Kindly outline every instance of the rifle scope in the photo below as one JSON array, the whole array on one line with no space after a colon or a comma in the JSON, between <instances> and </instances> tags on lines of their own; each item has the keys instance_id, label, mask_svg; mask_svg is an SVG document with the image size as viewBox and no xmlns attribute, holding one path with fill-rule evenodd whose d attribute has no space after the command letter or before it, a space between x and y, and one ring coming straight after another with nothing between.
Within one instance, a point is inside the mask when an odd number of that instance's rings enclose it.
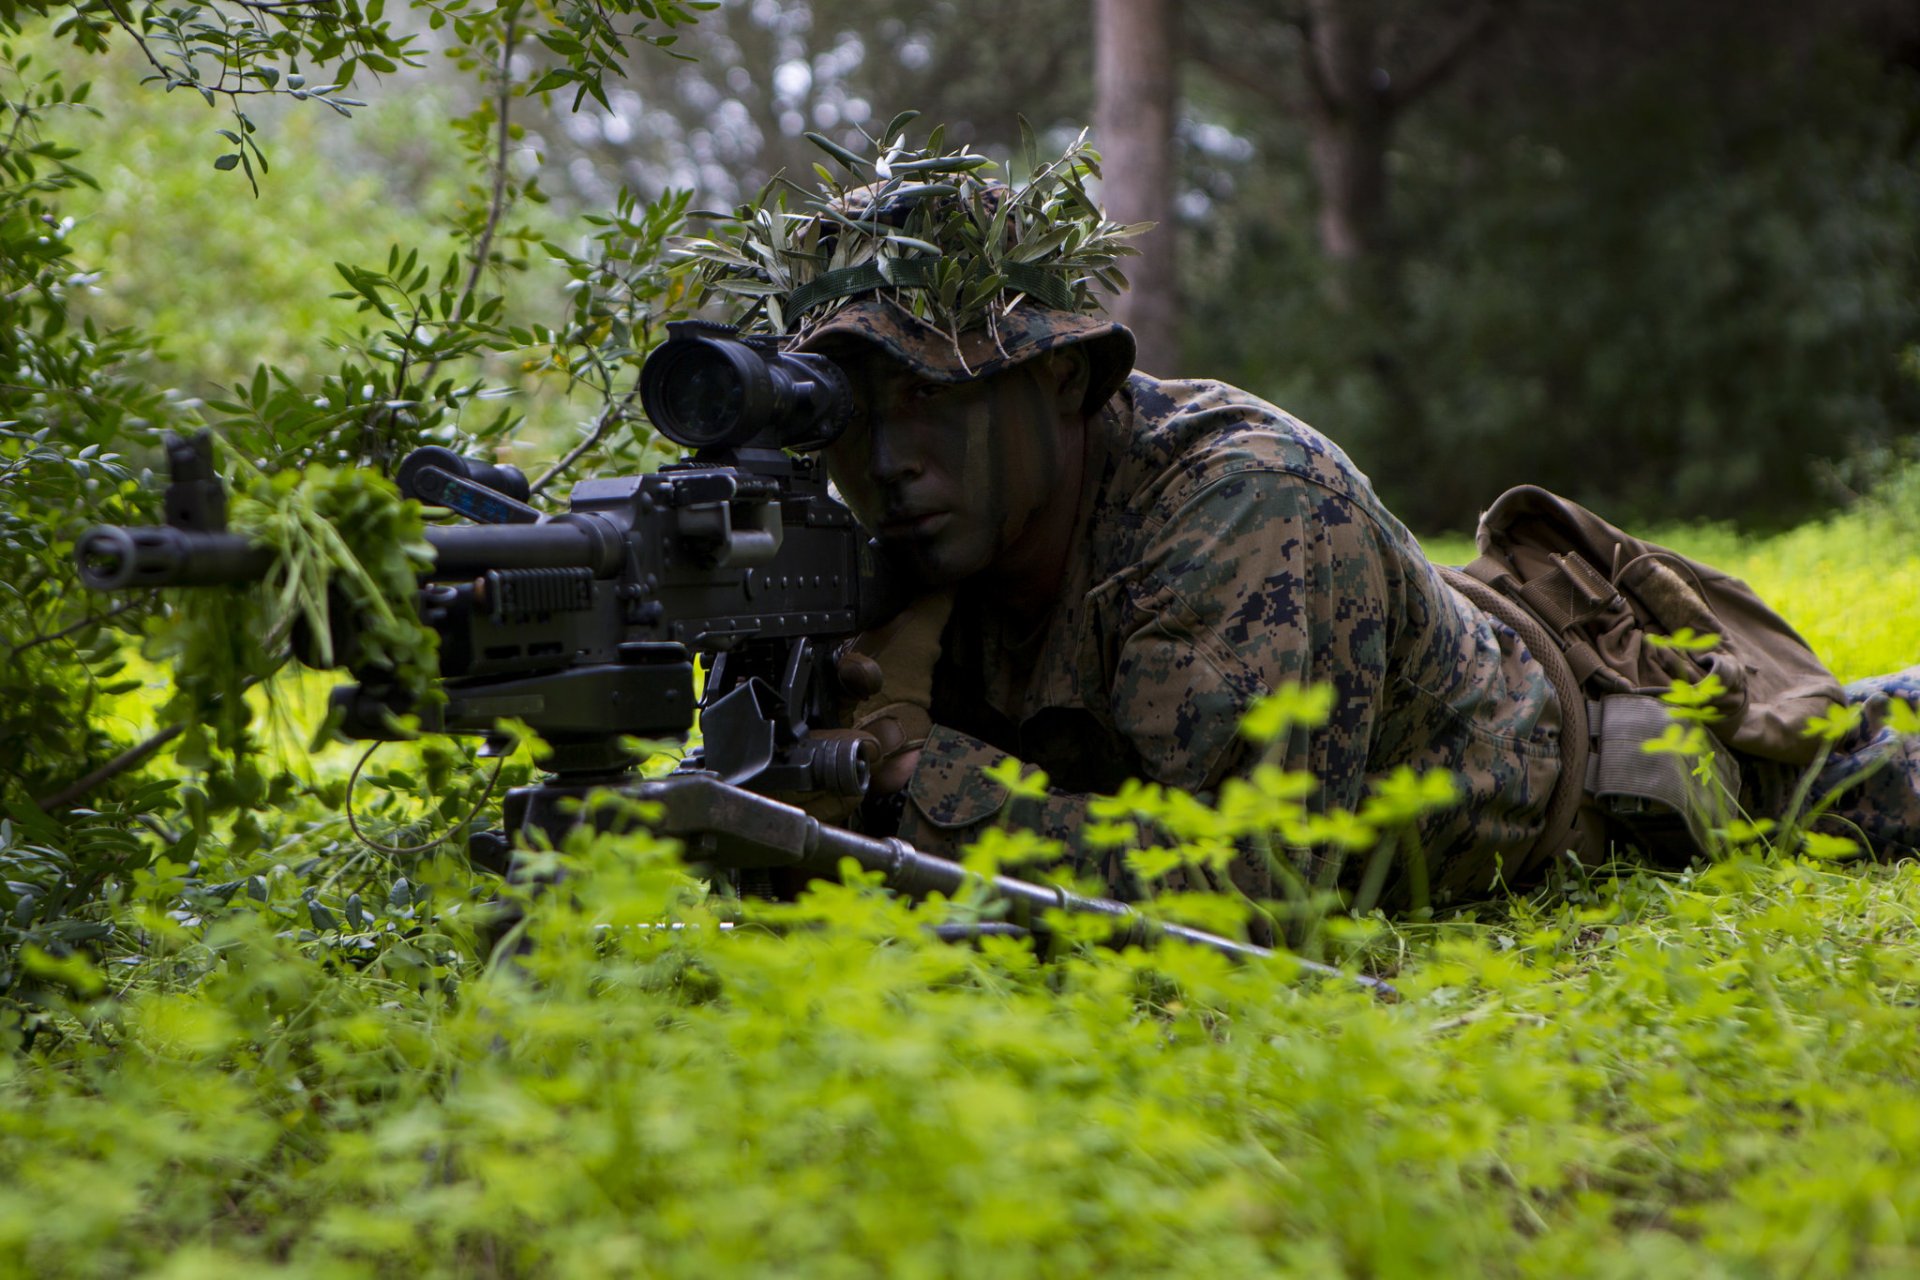
<instances>
[{"instance_id":1,"label":"rifle scope","mask_svg":"<svg viewBox=\"0 0 1920 1280\"><path fill-rule=\"evenodd\" d=\"M688 448L735 448L753 445L805 450L824 448L840 435L852 412L852 394L842 371L822 355L782 352L775 337L756 335L742 338L733 327L698 321L676 321L668 323L669 338L648 356L641 373L641 399L650 422L668 438Z\"/></svg>"}]
</instances>

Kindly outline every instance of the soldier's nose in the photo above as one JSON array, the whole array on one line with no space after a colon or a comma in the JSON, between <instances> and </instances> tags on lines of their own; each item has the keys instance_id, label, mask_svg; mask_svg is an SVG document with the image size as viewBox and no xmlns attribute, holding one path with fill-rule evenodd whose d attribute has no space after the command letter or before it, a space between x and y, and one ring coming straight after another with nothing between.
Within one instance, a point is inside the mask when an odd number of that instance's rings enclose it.
<instances>
[{"instance_id":1,"label":"soldier's nose","mask_svg":"<svg viewBox=\"0 0 1920 1280\"><path fill-rule=\"evenodd\" d=\"M879 482L890 482L918 475L923 465L905 433L893 428L883 426L872 431L868 461L868 473Z\"/></svg>"}]
</instances>

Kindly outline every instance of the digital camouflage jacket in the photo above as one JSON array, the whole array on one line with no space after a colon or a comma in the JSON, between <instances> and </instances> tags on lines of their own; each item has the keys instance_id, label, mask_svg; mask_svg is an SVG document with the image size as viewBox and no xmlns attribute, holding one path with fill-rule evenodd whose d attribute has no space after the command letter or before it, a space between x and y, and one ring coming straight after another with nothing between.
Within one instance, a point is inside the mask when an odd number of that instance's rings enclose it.
<instances>
[{"instance_id":1,"label":"digital camouflage jacket","mask_svg":"<svg viewBox=\"0 0 1920 1280\"><path fill-rule=\"evenodd\" d=\"M987 606L992 584L975 583L958 598L935 677L934 728L908 789L899 835L924 848L954 856L984 828L1008 817L1065 841L1083 867L1102 873L1122 895L1133 889L1114 855L1096 862L1075 847L1089 793L1109 793L1134 776L1201 793L1257 763L1263 749L1239 737L1237 723L1254 699L1287 684L1327 684L1337 697L1326 727L1293 734L1279 763L1318 779L1317 808L1358 808L1371 781L1401 766L1453 771L1465 796L1458 807L1426 817L1418 834L1436 899L1481 891L1535 839L1559 766L1559 714L1543 670L1509 629L1473 607L1439 579L1408 530L1384 508L1366 479L1331 441L1272 405L1216 381L1163 381L1136 373L1092 421L1083 492L1075 546L1059 607L1035 635L1006 635ZM1027 800L1008 812L1008 792L981 772L1009 755L1047 770L1053 790L1042 805ZM1233 879L1256 897L1278 896L1268 868L1249 853L1233 869Z\"/></svg>"}]
</instances>

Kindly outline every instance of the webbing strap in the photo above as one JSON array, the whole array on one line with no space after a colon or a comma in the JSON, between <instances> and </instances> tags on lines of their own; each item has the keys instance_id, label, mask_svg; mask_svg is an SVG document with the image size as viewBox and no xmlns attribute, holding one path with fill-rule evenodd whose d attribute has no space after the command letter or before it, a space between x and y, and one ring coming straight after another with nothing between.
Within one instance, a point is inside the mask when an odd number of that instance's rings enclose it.
<instances>
[{"instance_id":1,"label":"webbing strap","mask_svg":"<svg viewBox=\"0 0 1920 1280\"><path fill-rule=\"evenodd\" d=\"M791 291L784 309L793 316L824 302L887 288L937 288L939 258L875 258L858 265L829 271ZM998 269L1007 289L1028 295L1044 305L1063 312L1077 310L1070 287L1059 277L1026 263L1009 263Z\"/></svg>"},{"instance_id":2,"label":"webbing strap","mask_svg":"<svg viewBox=\"0 0 1920 1280\"><path fill-rule=\"evenodd\" d=\"M1551 555L1554 567L1524 582L1519 589L1519 599L1557 635L1604 613L1621 599L1617 588L1575 552Z\"/></svg>"},{"instance_id":3,"label":"webbing strap","mask_svg":"<svg viewBox=\"0 0 1920 1280\"><path fill-rule=\"evenodd\" d=\"M1553 787L1541 831L1516 872L1523 871L1566 850L1584 796L1590 741L1587 701L1559 643L1538 620L1520 606L1469 572L1440 565L1441 578L1471 602L1514 630L1545 669L1561 712L1561 768Z\"/></svg>"},{"instance_id":4,"label":"webbing strap","mask_svg":"<svg viewBox=\"0 0 1920 1280\"><path fill-rule=\"evenodd\" d=\"M1461 569L1443 569L1443 572L1467 574L1495 589L1505 593L1518 590L1518 580L1506 566L1490 555L1482 554Z\"/></svg>"},{"instance_id":5,"label":"webbing strap","mask_svg":"<svg viewBox=\"0 0 1920 1280\"><path fill-rule=\"evenodd\" d=\"M1595 648L1585 640L1576 638L1565 642L1564 653L1573 671L1577 682L1584 688L1588 681L1598 676L1607 688L1621 688L1626 683L1608 667Z\"/></svg>"}]
</instances>

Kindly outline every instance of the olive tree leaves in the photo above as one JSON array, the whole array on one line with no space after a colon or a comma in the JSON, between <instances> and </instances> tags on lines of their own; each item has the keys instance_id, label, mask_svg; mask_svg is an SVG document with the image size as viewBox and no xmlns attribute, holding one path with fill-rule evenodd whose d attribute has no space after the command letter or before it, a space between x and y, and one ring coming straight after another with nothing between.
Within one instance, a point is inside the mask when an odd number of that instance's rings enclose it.
<instances>
[{"instance_id":1,"label":"olive tree leaves","mask_svg":"<svg viewBox=\"0 0 1920 1280\"><path fill-rule=\"evenodd\" d=\"M0 36L16 33L35 20L51 21L54 34L87 52L102 53L122 41L131 43L149 68L144 80L170 91L186 90L231 113L230 126L215 131L228 145L213 167L243 173L258 195L258 177L268 166L247 101L272 96L319 103L344 116L366 103L347 94L362 72L383 76L424 65L428 53L416 24L389 14L387 0L199 0L195 3L119 0L86 0L70 5L47 0L0 0ZM563 0L547 5L523 0L414 0L406 8L423 11L427 28L453 36L447 54L464 63L500 43L499 33L519 28L542 44L550 64L524 91L538 95L573 85L575 107L588 95L605 106L604 80L623 76L632 46L669 49L698 13L716 7L716 0Z\"/></svg>"},{"instance_id":2,"label":"olive tree leaves","mask_svg":"<svg viewBox=\"0 0 1920 1280\"><path fill-rule=\"evenodd\" d=\"M709 236L683 241L681 253L694 264L698 300L725 299L740 309L742 326L783 334L826 318L856 296L877 289L951 335L986 325L1030 295L1065 310L1097 311L1099 290L1116 294L1128 286L1117 260L1136 251L1123 242L1147 227L1107 221L1085 187L1099 176L1100 157L1082 132L1060 156L1043 161L1031 127L1022 118L1020 156L1004 165L966 149L944 150L944 127L933 128L922 148L909 148L903 136L919 113L904 111L868 140L872 149L866 156L817 133L805 135L834 163L814 165L817 187L805 187L781 176L731 214L693 214L716 224Z\"/></svg>"}]
</instances>

